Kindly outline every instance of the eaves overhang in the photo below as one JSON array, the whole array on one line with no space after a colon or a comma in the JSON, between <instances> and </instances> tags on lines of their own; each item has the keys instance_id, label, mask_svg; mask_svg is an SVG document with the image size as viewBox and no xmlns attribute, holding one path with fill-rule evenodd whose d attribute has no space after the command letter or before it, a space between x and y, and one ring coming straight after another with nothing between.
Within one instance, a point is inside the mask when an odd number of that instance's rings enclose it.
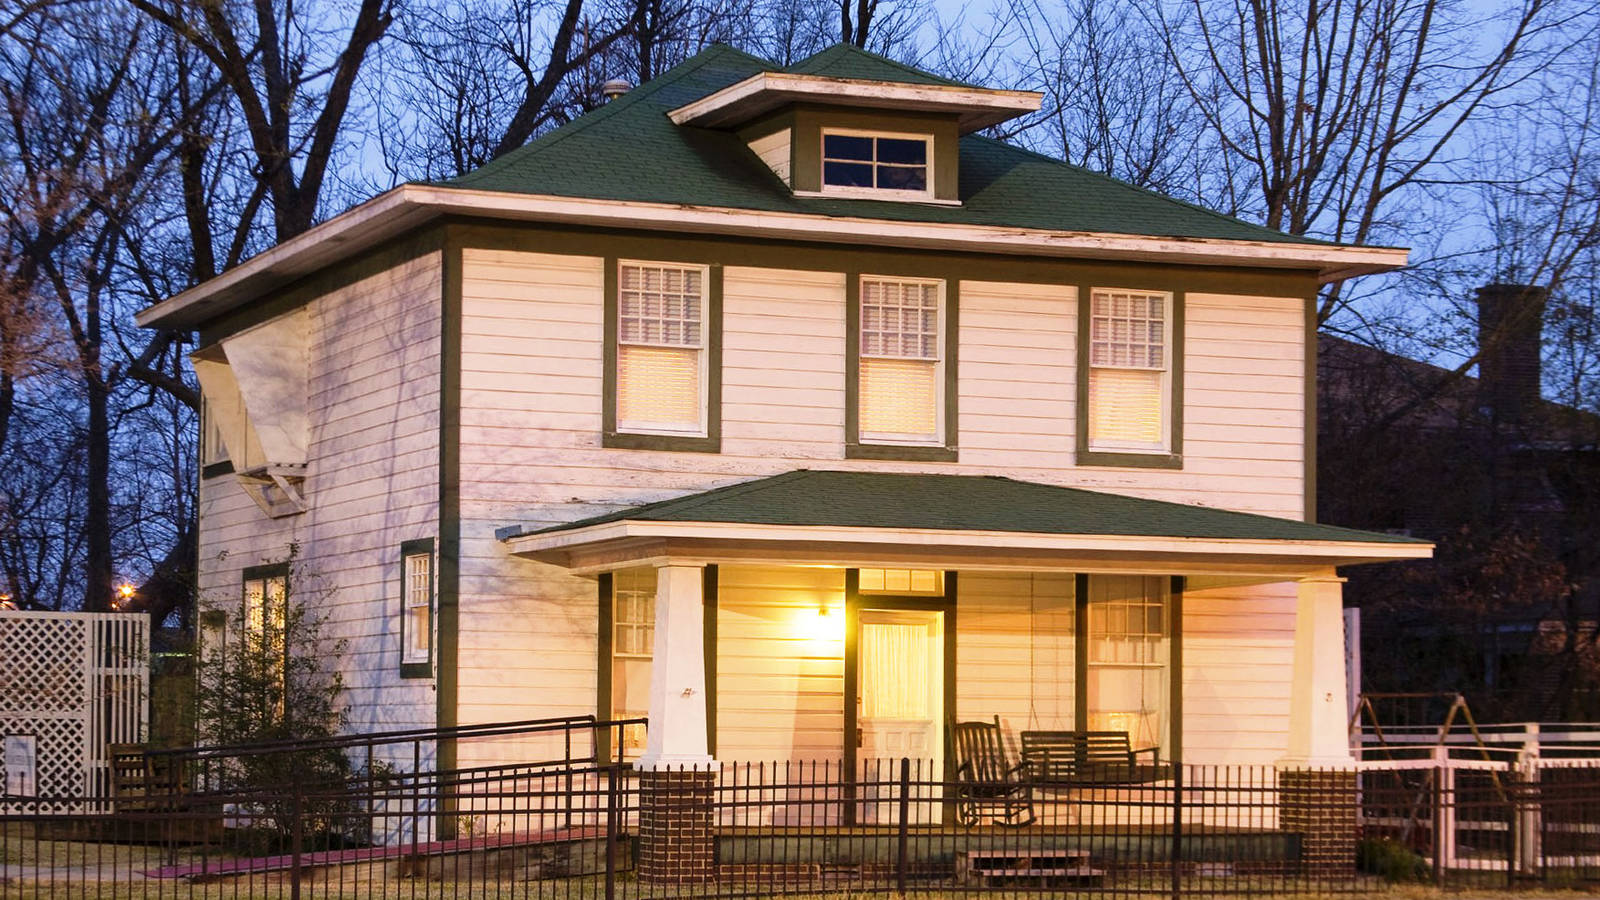
<instances>
[{"instance_id":1,"label":"eaves overhang","mask_svg":"<svg viewBox=\"0 0 1600 900\"><path fill-rule=\"evenodd\" d=\"M407 184L395 188L270 249L217 276L139 312L134 318L139 326L190 330L311 274L445 216L705 234L736 235L815 242L1043 257L1135 261L1155 263L1312 270L1324 282L1396 269L1406 264L1406 249L1276 241L1251 241L1055 230L940 222L890 221L870 218L477 190L444 186Z\"/></svg>"},{"instance_id":2,"label":"eaves overhang","mask_svg":"<svg viewBox=\"0 0 1600 900\"><path fill-rule=\"evenodd\" d=\"M822 105L954 115L961 133L972 133L1039 109L1044 95L1038 92L990 89L968 86L889 82L792 73L762 72L668 112L673 124L713 128L734 128L789 105L802 102Z\"/></svg>"},{"instance_id":3,"label":"eaves overhang","mask_svg":"<svg viewBox=\"0 0 1600 900\"><path fill-rule=\"evenodd\" d=\"M674 558L729 563L876 565L1006 570L1056 568L1076 571L1171 572L1175 574L1305 576L1342 566L1431 557L1434 546L1428 543L1167 537L1139 535L1045 533L667 521L621 519L578 528L521 533L509 528L500 537L511 554L561 566L583 575Z\"/></svg>"}]
</instances>

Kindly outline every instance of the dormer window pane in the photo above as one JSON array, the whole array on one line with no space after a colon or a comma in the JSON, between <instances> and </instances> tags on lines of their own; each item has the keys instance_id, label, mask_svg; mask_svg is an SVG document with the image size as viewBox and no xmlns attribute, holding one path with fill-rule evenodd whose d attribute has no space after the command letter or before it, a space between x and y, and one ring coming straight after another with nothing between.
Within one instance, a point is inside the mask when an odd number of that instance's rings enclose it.
<instances>
[{"instance_id":1,"label":"dormer window pane","mask_svg":"<svg viewBox=\"0 0 1600 900\"><path fill-rule=\"evenodd\" d=\"M870 137L831 134L824 136L824 152L826 158L837 160L852 160L872 162L874 158L873 149L874 139Z\"/></svg>"},{"instance_id":2,"label":"dormer window pane","mask_svg":"<svg viewBox=\"0 0 1600 900\"><path fill-rule=\"evenodd\" d=\"M867 188L873 188L873 169L872 165L835 162L827 162L824 171L826 183L832 186Z\"/></svg>"},{"instance_id":3,"label":"dormer window pane","mask_svg":"<svg viewBox=\"0 0 1600 900\"><path fill-rule=\"evenodd\" d=\"M914 140L882 138L877 140L877 161L882 163L921 166L926 164L927 156L927 144L925 140L918 139Z\"/></svg>"},{"instance_id":4,"label":"dormer window pane","mask_svg":"<svg viewBox=\"0 0 1600 900\"><path fill-rule=\"evenodd\" d=\"M929 190L929 138L845 133L823 133L823 190L838 189L894 192L900 194L926 195Z\"/></svg>"}]
</instances>

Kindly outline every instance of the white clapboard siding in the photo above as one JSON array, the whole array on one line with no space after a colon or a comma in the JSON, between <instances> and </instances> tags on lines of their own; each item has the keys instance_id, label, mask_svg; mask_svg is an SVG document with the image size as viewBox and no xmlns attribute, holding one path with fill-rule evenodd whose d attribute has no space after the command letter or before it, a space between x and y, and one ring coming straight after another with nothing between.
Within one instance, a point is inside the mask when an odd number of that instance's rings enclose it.
<instances>
[{"instance_id":1,"label":"white clapboard siding","mask_svg":"<svg viewBox=\"0 0 1600 900\"><path fill-rule=\"evenodd\" d=\"M1075 406L1076 289L1066 286L1006 284L965 281L960 286L959 328L960 448L964 465L1068 469L1072 467Z\"/></svg>"},{"instance_id":2,"label":"white clapboard siding","mask_svg":"<svg viewBox=\"0 0 1600 900\"><path fill-rule=\"evenodd\" d=\"M1294 583L1273 584L1186 591L1184 599L1183 635L1184 677L1184 761L1197 764L1271 764L1286 754L1297 590Z\"/></svg>"},{"instance_id":3,"label":"white clapboard siding","mask_svg":"<svg viewBox=\"0 0 1600 900\"><path fill-rule=\"evenodd\" d=\"M791 129L786 128L748 142L750 149L786 184L791 184Z\"/></svg>"},{"instance_id":4,"label":"white clapboard siding","mask_svg":"<svg viewBox=\"0 0 1600 900\"><path fill-rule=\"evenodd\" d=\"M438 536L438 468L440 260L433 253L336 290L313 301L307 407L311 425L306 491L311 508L304 514L274 519L266 517L229 475L202 480L200 489L201 537L199 582L202 602L235 614L241 601L241 572L245 567L283 561L297 545L291 591L324 614L324 637L344 643L339 658L351 731L429 727L435 720L435 695L430 681L399 679L399 548L405 540Z\"/></svg>"},{"instance_id":5,"label":"white clapboard siding","mask_svg":"<svg viewBox=\"0 0 1600 900\"><path fill-rule=\"evenodd\" d=\"M737 456L802 456L821 459L840 458L844 437L845 366L844 279L842 274L728 267L723 274L723 450ZM775 452L774 444L785 445Z\"/></svg>"},{"instance_id":6,"label":"white clapboard siding","mask_svg":"<svg viewBox=\"0 0 1600 900\"><path fill-rule=\"evenodd\" d=\"M1021 730L1049 730L1073 728L1074 686L1074 578L1068 573L1027 574L1022 573L960 572L958 584L957 638L957 718L962 721L989 721L999 715L1004 733L1013 739Z\"/></svg>"},{"instance_id":7,"label":"white clapboard siding","mask_svg":"<svg viewBox=\"0 0 1600 900\"><path fill-rule=\"evenodd\" d=\"M604 449L601 444L604 261L601 257L468 249L463 257L461 722L503 720L595 710L596 594L595 581L510 556L492 534L497 527L550 525L798 468L831 468L995 474L1169 500L1298 517L1303 501L1303 300L1189 294L1184 466L1181 470L1075 467L1076 298L1070 286L962 282L960 311L960 464L844 460L845 275L827 272L729 267L724 272L722 451L714 454ZM762 731L757 719L721 728L723 745L744 758L828 753L796 734L795 716L832 716L826 692L810 691L781 700L788 722L781 738ZM961 694L962 715L1043 718L1041 707L1071 708L1069 671L1051 696L1005 701L997 674L988 689L977 675ZM805 677L813 685L833 671L814 660L787 670L748 673L757 687ZM973 642L1006 641L979 615ZM779 666L771 653L751 657L750 665ZM968 653L961 665L1002 665ZM1224 376L1239 369L1257 373L1237 384Z\"/></svg>"},{"instance_id":8,"label":"white clapboard siding","mask_svg":"<svg viewBox=\"0 0 1600 900\"><path fill-rule=\"evenodd\" d=\"M730 761L839 760L843 741L844 574L842 569L787 567L730 567L719 569L717 680L717 750L719 758Z\"/></svg>"}]
</instances>

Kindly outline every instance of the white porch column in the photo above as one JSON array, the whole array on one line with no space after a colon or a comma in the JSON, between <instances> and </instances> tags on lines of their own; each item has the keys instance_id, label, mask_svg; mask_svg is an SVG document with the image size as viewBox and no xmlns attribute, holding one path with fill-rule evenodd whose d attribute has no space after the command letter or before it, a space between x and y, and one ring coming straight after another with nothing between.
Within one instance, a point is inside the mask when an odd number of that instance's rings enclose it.
<instances>
[{"instance_id":1,"label":"white porch column","mask_svg":"<svg viewBox=\"0 0 1600 900\"><path fill-rule=\"evenodd\" d=\"M1353 762L1348 736L1346 671L1342 585L1346 579L1331 575L1304 578L1298 582L1298 600L1295 633L1288 752L1279 765L1301 767L1347 766Z\"/></svg>"},{"instance_id":2,"label":"white porch column","mask_svg":"<svg viewBox=\"0 0 1600 900\"><path fill-rule=\"evenodd\" d=\"M703 631L703 565L670 564L657 567L654 640L649 695L646 747L636 766L640 770L708 769L715 764L708 752Z\"/></svg>"}]
</instances>

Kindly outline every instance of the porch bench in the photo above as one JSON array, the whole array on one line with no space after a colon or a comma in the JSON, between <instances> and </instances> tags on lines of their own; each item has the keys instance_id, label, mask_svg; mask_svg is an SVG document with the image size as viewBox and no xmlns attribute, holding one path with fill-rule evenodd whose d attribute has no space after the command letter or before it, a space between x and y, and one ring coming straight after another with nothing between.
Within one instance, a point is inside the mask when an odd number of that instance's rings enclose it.
<instances>
[{"instance_id":1,"label":"porch bench","mask_svg":"<svg viewBox=\"0 0 1600 900\"><path fill-rule=\"evenodd\" d=\"M1033 781L1044 784L1128 784L1158 781L1171 776L1171 765L1160 762L1158 747L1132 749L1127 733L1119 731L1025 731L1020 734L1022 762Z\"/></svg>"}]
</instances>

